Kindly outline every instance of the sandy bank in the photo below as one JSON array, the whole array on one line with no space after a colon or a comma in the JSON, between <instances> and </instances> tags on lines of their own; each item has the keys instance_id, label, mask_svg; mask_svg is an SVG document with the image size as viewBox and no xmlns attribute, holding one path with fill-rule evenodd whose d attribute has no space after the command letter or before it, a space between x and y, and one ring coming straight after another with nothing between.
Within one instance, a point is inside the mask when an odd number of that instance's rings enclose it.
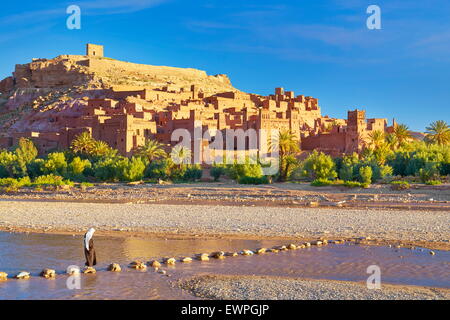
<instances>
[{"instance_id":1,"label":"sandy bank","mask_svg":"<svg viewBox=\"0 0 450 320\"><path fill-rule=\"evenodd\" d=\"M349 209L345 210L317 208L291 208L232 206L139 204L113 204L61 202L15 201L1 200L0 205L1 218L0 230L42 230L46 232L66 231L71 232L82 232L93 225L100 231L118 234L127 232L148 233L177 236L198 236L254 238L317 238L322 236L331 239L335 237L344 237L369 236L376 239L431 243L449 244L450 234L450 211L397 210L393 211Z\"/></svg>"},{"instance_id":2,"label":"sandy bank","mask_svg":"<svg viewBox=\"0 0 450 320\"><path fill-rule=\"evenodd\" d=\"M244 277L238 276L209 276L205 277L198 277L177 283L180 287L189 291L196 296L201 298L227 300L319 300L412 300L429 300L431 299L446 300L450 299L450 290L444 289L421 287L389 285L383 283L381 289L377 290L369 290L364 283L360 283L339 281L295 279L289 278L248 276Z\"/></svg>"}]
</instances>

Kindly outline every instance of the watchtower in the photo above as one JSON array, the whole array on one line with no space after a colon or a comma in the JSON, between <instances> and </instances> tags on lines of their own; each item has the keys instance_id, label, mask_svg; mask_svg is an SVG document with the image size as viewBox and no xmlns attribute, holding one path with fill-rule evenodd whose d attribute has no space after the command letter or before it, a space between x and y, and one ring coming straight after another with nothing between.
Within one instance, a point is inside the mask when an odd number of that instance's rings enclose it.
<instances>
[{"instance_id":1,"label":"watchtower","mask_svg":"<svg viewBox=\"0 0 450 320\"><path fill-rule=\"evenodd\" d=\"M87 44L86 45L86 55L88 56L103 57L104 55L104 50L103 45Z\"/></svg>"}]
</instances>

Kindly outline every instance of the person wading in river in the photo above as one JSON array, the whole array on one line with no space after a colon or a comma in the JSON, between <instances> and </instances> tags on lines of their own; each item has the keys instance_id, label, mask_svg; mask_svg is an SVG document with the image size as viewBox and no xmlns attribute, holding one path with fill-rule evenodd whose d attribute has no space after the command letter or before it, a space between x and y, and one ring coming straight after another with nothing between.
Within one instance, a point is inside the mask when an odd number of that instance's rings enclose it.
<instances>
[{"instance_id":1,"label":"person wading in river","mask_svg":"<svg viewBox=\"0 0 450 320\"><path fill-rule=\"evenodd\" d=\"M96 255L94 247L94 243L92 238L95 231L95 229L94 228L90 228L86 233L84 236L84 251L86 259L86 261L85 265L89 267L92 267L97 264L96 257Z\"/></svg>"}]
</instances>

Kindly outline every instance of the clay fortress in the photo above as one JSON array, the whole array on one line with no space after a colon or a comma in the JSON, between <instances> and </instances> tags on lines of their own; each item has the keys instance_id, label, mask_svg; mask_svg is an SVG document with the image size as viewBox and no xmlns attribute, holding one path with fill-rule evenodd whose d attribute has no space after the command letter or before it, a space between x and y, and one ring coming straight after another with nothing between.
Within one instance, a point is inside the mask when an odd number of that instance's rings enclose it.
<instances>
[{"instance_id":1,"label":"clay fortress","mask_svg":"<svg viewBox=\"0 0 450 320\"><path fill-rule=\"evenodd\" d=\"M289 130L299 138L302 150L319 150L334 155L361 151L368 142L368 136L373 130L390 131L386 119L366 119L365 111L359 110L348 111L348 119L339 119L322 116L317 98L295 94L282 88L276 88L273 95L265 96L242 92L234 88L226 75L209 76L201 70L135 64L104 57L102 45L86 44L86 55L61 55L53 59L35 59L30 63L16 66L12 76L0 81L0 148L9 148L16 144L20 137L31 138L42 153L68 148L74 137L84 131L90 132L95 139L102 140L126 156L130 156L136 147L145 143L146 139L156 139L168 146L177 144L170 139L173 132L180 128L193 132L195 125L201 121L202 130L251 129L272 129ZM211 141L202 141L202 146Z\"/></svg>"}]
</instances>

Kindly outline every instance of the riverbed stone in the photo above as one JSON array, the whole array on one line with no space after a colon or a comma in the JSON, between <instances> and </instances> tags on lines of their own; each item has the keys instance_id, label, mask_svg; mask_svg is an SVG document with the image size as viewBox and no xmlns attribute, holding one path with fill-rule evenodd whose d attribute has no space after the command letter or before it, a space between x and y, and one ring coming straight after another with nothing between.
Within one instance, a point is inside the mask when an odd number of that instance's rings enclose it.
<instances>
[{"instance_id":1,"label":"riverbed stone","mask_svg":"<svg viewBox=\"0 0 450 320\"><path fill-rule=\"evenodd\" d=\"M42 270L40 275L45 278L47 279L51 278L55 278L56 276L56 271L52 269L46 268Z\"/></svg>"},{"instance_id":2,"label":"riverbed stone","mask_svg":"<svg viewBox=\"0 0 450 320\"><path fill-rule=\"evenodd\" d=\"M30 277L30 273L25 271L22 271L20 272L13 277L16 279L29 279Z\"/></svg>"},{"instance_id":3,"label":"riverbed stone","mask_svg":"<svg viewBox=\"0 0 450 320\"><path fill-rule=\"evenodd\" d=\"M222 251L218 251L220 252L215 252L211 255L215 258L218 259L225 259L225 253Z\"/></svg>"},{"instance_id":4,"label":"riverbed stone","mask_svg":"<svg viewBox=\"0 0 450 320\"><path fill-rule=\"evenodd\" d=\"M165 263L168 265L175 265L176 261L176 259L174 258L170 258L166 259Z\"/></svg>"},{"instance_id":5,"label":"riverbed stone","mask_svg":"<svg viewBox=\"0 0 450 320\"><path fill-rule=\"evenodd\" d=\"M70 266L67 270L67 274L70 275L79 275L80 273L80 268L73 266L71 268Z\"/></svg>"},{"instance_id":6,"label":"riverbed stone","mask_svg":"<svg viewBox=\"0 0 450 320\"><path fill-rule=\"evenodd\" d=\"M113 263L109 265L108 270L108 271L117 272L121 272L121 267L120 265L116 263Z\"/></svg>"},{"instance_id":7,"label":"riverbed stone","mask_svg":"<svg viewBox=\"0 0 450 320\"><path fill-rule=\"evenodd\" d=\"M245 256L250 256L254 254L254 252L250 250L246 249L245 249L243 250L242 250L241 254Z\"/></svg>"},{"instance_id":8,"label":"riverbed stone","mask_svg":"<svg viewBox=\"0 0 450 320\"><path fill-rule=\"evenodd\" d=\"M205 253L203 253L199 255L198 258L200 261L209 261L209 254Z\"/></svg>"},{"instance_id":9,"label":"riverbed stone","mask_svg":"<svg viewBox=\"0 0 450 320\"><path fill-rule=\"evenodd\" d=\"M181 259L181 262L184 263L188 263L192 262L192 258L189 257L185 257Z\"/></svg>"},{"instance_id":10,"label":"riverbed stone","mask_svg":"<svg viewBox=\"0 0 450 320\"><path fill-rule=\"evenodd\" d=\"M290 244L286 247L290 250L296 250L297 248L298 247L294 244Z\"/></svg>"},{"instance_id":11,"label":"riverbed stone","mask_svg":"<svg viewBox=\"0 0 450 320\"><path fill-rule=\"evenodd\" d=\"M0 272L0 281L4 281L7 280L8 274L4 272Z\"/></svg>"},{"instance_id":12,"label":"riverbed stone","mask_svg":"<svg viewBox=\"0 0 450 320\"><path fill-rule=\"evenodd\" d=\"M238 256L238 253L236 252L229 252L225 255L233 257Z\"/></svg>"},{"instance_id":13,"label":"riverbed stone","mask_svg":"<svg viewBox=\"0 0 450 320\"><path fill-rule=\"evenodd\" d=\"M158 268L161 267L161 263L159 261L155 260L154 260L150 262L150 266L154 268Z\"/></svg>"},{"instance_id":14,"label":"riverbed stone","mask_svg":"<svg viewBox=\"0 0 450 320\"><path fill-rule=\"evenodd\" d=\"M86 274L94 274L96 273L96 269L93 267L86 267L83 269L83 273Z\"/></svg>"},{"instance_id":15,"label":"riverbed stone","mask_svg":"<svg viewBox=\"0 0 450 320\"><path fill-rule=\"evenodd\" d=\"M129 266L131 268L138 270L145 270L147 268L146 264L138 260L131 262Z\"/></svg>"},{"instance_id":16,"label":"riverbed stone","mask_svg":"<svg viewBox=\"0 0 450 320\"><path fill-rule=\"evenodd\" d=\"M263 254L267 252L267 249L265 248L260 248L256 250L256 254Z\"/></svg>"}]
</instances>

